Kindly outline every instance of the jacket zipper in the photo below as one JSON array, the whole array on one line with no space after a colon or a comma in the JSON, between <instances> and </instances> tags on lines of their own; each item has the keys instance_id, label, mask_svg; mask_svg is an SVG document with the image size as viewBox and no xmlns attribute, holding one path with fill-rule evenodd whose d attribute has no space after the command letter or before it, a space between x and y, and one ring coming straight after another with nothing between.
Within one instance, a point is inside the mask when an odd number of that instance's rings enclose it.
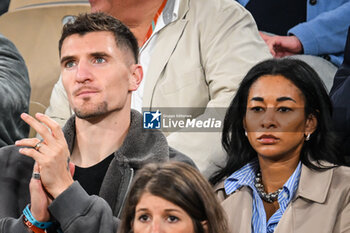
<instances>
[{"instance_id":1,"label":"jacket zipper","mask_svg":"<svg viewBox=\"0 0 350 233\"><path fill-rule=\"evenodd\" d=\"M120 218L121 213L124 207L127 195L131 186L134 174L134 169L132 168L130 168L130 173L127 189L123 197L123 200L118 213L117 217Z\"/></svg>"}]
</instances>

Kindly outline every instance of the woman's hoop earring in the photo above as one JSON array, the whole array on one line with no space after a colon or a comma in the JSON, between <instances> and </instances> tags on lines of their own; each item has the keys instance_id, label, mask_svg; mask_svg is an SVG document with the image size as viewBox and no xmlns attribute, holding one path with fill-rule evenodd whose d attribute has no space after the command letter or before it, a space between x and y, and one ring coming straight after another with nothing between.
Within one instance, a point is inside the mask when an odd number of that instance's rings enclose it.
<instances>
[{"instance_id":1,"label":"woman's hoop earring","mask_svg":"<svg viewBox=\"0 0 350 233\"><path fill-rule=\"evenodd\" d=\"M309 141L310 139L311 134L310 133L306 135L305 141Z\"/></svg>"}]
</instances>

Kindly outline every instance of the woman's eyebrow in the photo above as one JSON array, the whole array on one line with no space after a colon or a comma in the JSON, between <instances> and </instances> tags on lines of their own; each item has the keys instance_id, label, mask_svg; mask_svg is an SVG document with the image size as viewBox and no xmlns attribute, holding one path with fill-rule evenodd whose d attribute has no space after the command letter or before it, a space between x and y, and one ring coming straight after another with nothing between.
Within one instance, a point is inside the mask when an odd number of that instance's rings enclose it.
<instances>
[{"instance_id":1,"label":"woman's eyebrow","mask_svg":"<svg viewBox=\"0 0 350 233\"><path fill-rule=\"evenodd\" d=\"M279 102L288 101L292 101L296 103L296 102L293 98L284 96L282 97L280 97L276 99L278 103ZM260 97L252 97L250 101L256 101L263 102L264 100L264 98Z\"/></svg>"},{"instance_id":2,"label":"woman's eyebrow","mask_svg":"<svg viewBox=\"0 0 350 233\"><path fill-rule=\"evenodd\" d=\"M264 100L264 98L260 97L252 97L250 101L258 101L263 102Z\"/></svg>"},{"instance_id":3,"label":"woman's eyebrow","mask_svg":"<svg viewBox=\"0 0 350 233\"><path fill-rule=\"evenodd\" d=\"M283 96L285 97L281 97L277 98L277 102L288 101L292 101L296 103L297 102L293 99L289 97Z\"/></svg>"}]
</instances>

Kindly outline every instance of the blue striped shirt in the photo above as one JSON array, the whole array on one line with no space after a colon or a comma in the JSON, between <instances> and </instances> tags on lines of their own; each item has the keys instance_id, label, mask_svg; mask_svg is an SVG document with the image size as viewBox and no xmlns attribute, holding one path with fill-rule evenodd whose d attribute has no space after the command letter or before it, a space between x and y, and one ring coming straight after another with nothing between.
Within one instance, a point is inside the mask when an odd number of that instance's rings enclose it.
<instances>
[{"instance_id":1,"label":"blue striped shirt","mask_svg":"<svg viewBox=\"0 0 350 233\"><path fill-rule=\"evenodd\" d=\"M254 185L256 173L259 168L258 160L256 160L250 163L249 163L234 173L229 177L225 181L224 186L226 194L228 195L232 193L238 189L243 186L247 186L251 188L253 192L253 199L252 222L251 220L252 228L252 233L273 233L275 228L280 220L282 216L288 205L294 196L298 188L300 178L301 170L301 163L300 161L295 171L283 186L283 190L281 192L278 197L279 209L272 215L268 221L266 221L266 215L262 200L259 195Z\"/></svg>"}]
</instances>

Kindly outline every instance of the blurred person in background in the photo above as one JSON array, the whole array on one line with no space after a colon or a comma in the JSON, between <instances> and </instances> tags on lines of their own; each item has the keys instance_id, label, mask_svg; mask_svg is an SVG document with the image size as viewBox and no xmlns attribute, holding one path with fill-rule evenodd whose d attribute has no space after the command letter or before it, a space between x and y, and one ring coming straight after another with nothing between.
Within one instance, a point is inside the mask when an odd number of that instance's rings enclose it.
<instances>
[{"instance_id":1,"label":"blurred person in background","mask_svg":"<svg viewBox=\"0 0 350 233\"><path fill-rule=\"evenodd\" d=\"M9 6L10 2L10 0L1 0L0 3L0 16L8 11Z\"/></svg>"},{"instance_id":2,"label":"blurred person in background","mask_svg":"<svg viewBox=\"0 0 350 233\"><path fill-rule=\"evenodd\" d=\"M27 68L22 57L12 42L0 34L0 95L1 93L0 102L0 147L14 144L15 141L28 136L29 132L29 127L25 122L21 120L20 115L24 112L28 113L29 109L29 102L31 90Z\"/></svg>"},{"instance_id":3,"label":"blurred person in background","mask_svg":"<svg viewBox=\"0 0 350 233\"><path fill-rule=\"evenodd\" d=\"M236 0L252 13L262 37L265 41L274 57L279 58L289 56L302 60L309 64L318 74L326 85L329 92L333 83L334 75L338 67L342 64L344 56L344 48L347 30L350 24L350 0L282 0L278 1L270 0Z\"/></svg>"},{"instance_id":4,"label":"blurred person in background","mask_svg":"<svg viewBox=\"0 0 350 233\"><path fill-rule=\"evenodd\" d=\"M345 158L347 165L350 165L350 27L349 27L346 46L345 49L344 62L339 68L334 78L334 83L330 92L330 97L332 101L333 105L333 121L336 131L340 137L341 142L341 153Z\"/></svg>"}]
</instances>

